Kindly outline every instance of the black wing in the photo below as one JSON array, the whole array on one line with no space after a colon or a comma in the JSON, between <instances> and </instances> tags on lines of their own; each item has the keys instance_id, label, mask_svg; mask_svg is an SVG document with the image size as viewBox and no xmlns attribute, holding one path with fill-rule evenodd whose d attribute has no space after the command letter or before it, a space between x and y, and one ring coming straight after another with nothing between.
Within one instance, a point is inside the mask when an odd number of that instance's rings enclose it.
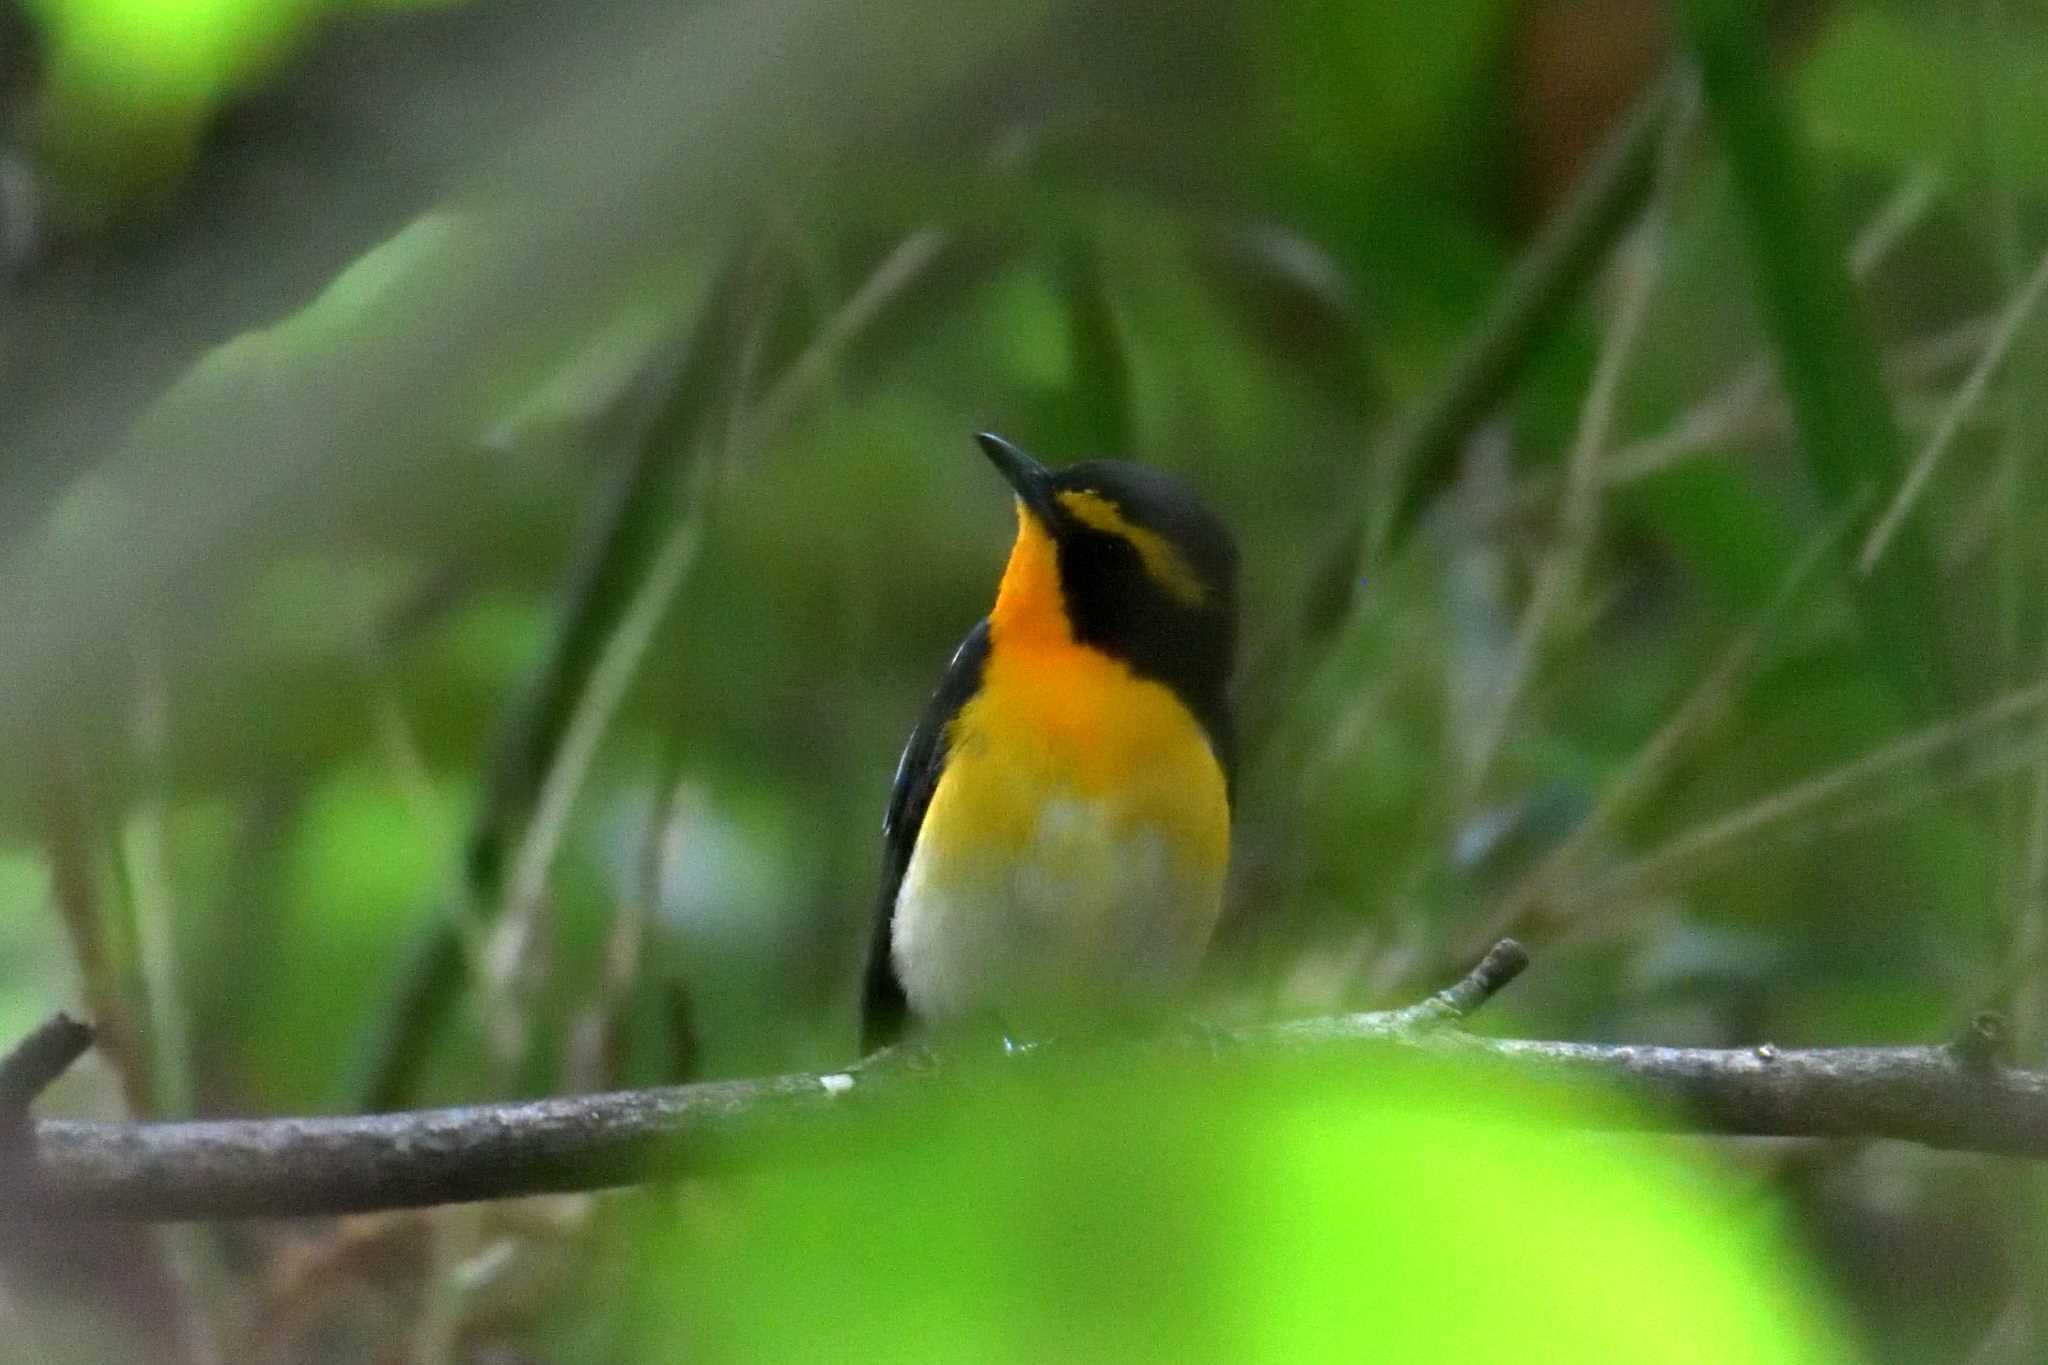
<instances>
[{"instance_id":1,"label":"black wing","mask_svg":"<svg viewBox=\"0 0 2048 1365\"><path fill-rule=\"evenodd\" d=\"M943 764L948 724L979 687L989 648L989 623L985 618L961 642L911 735L899 761L883 826L884 852L882 874L863 995L862 1046L865 1053L895 1040L906 1022L909 1005L891 961L890 926L898 893Z\"/></svg>"}]
</instances>

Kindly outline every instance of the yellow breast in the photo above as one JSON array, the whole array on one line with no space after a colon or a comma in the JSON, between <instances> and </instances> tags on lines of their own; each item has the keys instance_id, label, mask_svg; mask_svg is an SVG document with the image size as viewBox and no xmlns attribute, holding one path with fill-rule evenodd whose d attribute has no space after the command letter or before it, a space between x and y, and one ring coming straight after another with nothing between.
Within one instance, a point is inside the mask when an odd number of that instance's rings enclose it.
<instances>
[{"instance_id":1,"label":"yellow breast","mask_svg":"<svg viewBox=\"0 0 2048 1365\"><path fill-rule=\"evenodd\" d=\"M946 765L926 814L896 907L892 938L897 971L917 1012L932 1019L989 1013L1015 1029L1050 1015L1132 1009L1191 980L1220 911L1229 844L1229 812L1223 772L1198 722L1166 687L1136 677L1118 661L1064 639L1014 639L991 650L981 688L948 728Z\"/></svg>"},{"instance_id":2,"label":"yellow breast","mask_svg":"<svg viewBox=\"0 0 2048 1365\"><path fill-rule=\"evenodd\" d=\"M1125 666L1091 649L1064 643L998 648L989 659L980 693L958 714L948 732L948 762L926 820L924 836L1001 849L1026 843L1048 798L1064 797L1098 805L1120 831L1153 830L1182 857L1219 875L1228 855L1229 813L1222 771L1198 722L1167 687L1133 676Z\"/></svg>"}]
</instances>

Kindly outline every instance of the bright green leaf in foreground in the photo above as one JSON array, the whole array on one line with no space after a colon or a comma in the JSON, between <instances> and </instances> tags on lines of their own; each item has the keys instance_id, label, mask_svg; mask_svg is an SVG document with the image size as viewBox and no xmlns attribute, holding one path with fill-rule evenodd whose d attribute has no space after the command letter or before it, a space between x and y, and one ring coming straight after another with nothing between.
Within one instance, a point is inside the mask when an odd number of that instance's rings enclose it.
<instances>
[{"instance_id":1,"label":"bright green leaf in foreground","mask_svg":"<svg viewBox=\"0 0 2048 1365\"><path fill-rule=\"evenodd\" d=\"M677 1215L678 1238L652 1285L650 1358L756 1361L1440 1361L1825 1362L1846 1357L1803 1288L1808 1277L1721 1175L1654 1139L1559 1125L1547 1099L1537 1109L1441 1076L1331 1074L1201 1080L1136 1061L1012 1066L934 1098L857 1119L855 1131L791 1149L757 1175L692 1192Z\"/></svg>"},{"instance_id":2,"label":"bright green leaf in foreground","mask_svg":"<svg viewBox=\"0 0 2048 1365\"><path fill-rule=\"evenodd\" d=\"M42 117L48 153L86 203L120 200L140 188L165 185L183 172L210 115L227 97L250 86L332 11L354 7L384 9L404 7L387 0L153 0L28 0L27 8L43 30L52 72Z\"/></svg>"}]
</instances>

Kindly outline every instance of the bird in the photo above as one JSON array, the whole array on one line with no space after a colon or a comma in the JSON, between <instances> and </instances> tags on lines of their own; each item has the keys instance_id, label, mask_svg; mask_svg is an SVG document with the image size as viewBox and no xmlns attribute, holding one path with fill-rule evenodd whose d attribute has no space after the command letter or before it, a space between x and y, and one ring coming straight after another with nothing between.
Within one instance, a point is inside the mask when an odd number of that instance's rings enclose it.
<instances>
[{"instance_id":1,"label":"bird","mask_svg":"<svg viewBox=\"0 0 2048 1365\"><path fill-rule=\"evenodd\" d=\"M996 1027L1007 1044L1039 1040L1076 1026L1143 1017L1168 1006L1190 989L1221 912L1230 846L1233 744L1229 690L1238 630L1238 555L1231 532L1185 481L1156 467L1097 459L1050 469L1004 438L984 431L976 441L1015 495L1016 533L991 611L962 640L902 752L883 824L883 870L862 997L862 1047L866 1053L900 1040L908 1029Z\"/></svg>"}]
</instances>

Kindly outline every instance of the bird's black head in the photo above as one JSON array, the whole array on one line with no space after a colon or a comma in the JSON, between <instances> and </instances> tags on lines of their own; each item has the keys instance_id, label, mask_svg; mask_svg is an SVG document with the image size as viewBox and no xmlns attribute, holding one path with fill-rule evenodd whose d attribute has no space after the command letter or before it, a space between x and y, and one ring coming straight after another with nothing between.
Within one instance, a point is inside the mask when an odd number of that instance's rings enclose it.
<instances>
[{"instance_id":1,"label":"bird's black head","mask_svg":"<svg viewBox=\"0 0 2048 1365\"><path fill-rule=\"evenodd\" d=\"M1227 731L1226 691L1234 657L1237 614L1237 556L1231 533L1185 482L1166 472L1122 461L1092 460L1050 470L998 435L984 433L977 439L1015 491L1025 516L1004 591L1017 573L1031 574L1033 532L1049 538L1056 564L1057 601L1028 606L1035 613L1057 611L1076 641L1121 660L1139 674L1173 687L1221 743ZM1028 582L1019 591L1039 595Z\"/></svg>"}]
</instances>

